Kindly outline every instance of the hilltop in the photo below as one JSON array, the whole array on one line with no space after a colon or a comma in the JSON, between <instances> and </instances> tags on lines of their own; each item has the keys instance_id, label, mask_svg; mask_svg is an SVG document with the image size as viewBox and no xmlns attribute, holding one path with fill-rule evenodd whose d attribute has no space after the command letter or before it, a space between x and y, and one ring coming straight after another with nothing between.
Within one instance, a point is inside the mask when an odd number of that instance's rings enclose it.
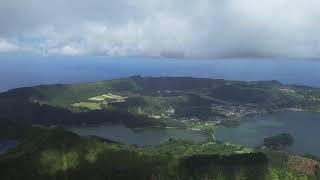
<instances>
[{"instance_id":1,"label":"hilltop","mask_svg":"<svg viewBox=\"0 0 320 180\"><path fill-rule=\"evenodd\" d=\"M276 81L264 81L250 82L219 80L187 77L146 77L135 76L131 77L105 81L69 84L44 85L32 87L14 89L0 94L0 117L14 120L24 124L58 125L81 124L93 124L105 122L122 123L129 127L139 127L155 125L160 126L173 126L210 129L217 125L228 125L235 124L245 116L251 114L264 113L286 109L295 109L313 111L320 111L320 89L303 86L284 85Z\"/></svg>"}]
</instances>

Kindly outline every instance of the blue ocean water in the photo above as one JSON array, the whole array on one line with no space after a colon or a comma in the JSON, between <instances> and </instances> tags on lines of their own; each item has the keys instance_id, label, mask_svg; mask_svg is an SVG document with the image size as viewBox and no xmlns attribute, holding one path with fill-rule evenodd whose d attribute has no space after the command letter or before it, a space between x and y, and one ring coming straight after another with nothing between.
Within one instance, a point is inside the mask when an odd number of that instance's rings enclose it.
<instances>
[{"instance_id":1,"label":"blue ocean water","mask_svg":"<svg viewBox=\"0 0 320 180\"><path fill-rule=\"evenodd\" d=\"M286 84L294 84L320 87L320 59L284 59L262 58L250 58L216 59L212 60L206 59L177 59L159 58L137 57L46 57L24 56L10 56L0 55L0 91L5 91L14 88L44 84L68 83L88 81L104 80L135 75L150 76L187 76L249 81L258 80L277 80Z\"/></svg>"}]
</instances>

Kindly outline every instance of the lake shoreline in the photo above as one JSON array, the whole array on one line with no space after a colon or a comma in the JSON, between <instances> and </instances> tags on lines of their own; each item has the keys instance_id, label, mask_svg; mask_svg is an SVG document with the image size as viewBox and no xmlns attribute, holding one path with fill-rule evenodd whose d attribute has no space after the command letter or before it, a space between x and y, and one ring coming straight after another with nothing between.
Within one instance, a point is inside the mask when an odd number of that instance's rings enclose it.
<instances>
[{"instance_id":1,"label":"lake shoreline","mask_svg":"<svg viewBox=\"0 0 320 180\"><path fill-rule=\"evenodd\" d=\"M207 141L214 136L209 133L194 129L189 129L176 127L172 127L152 126L140 128L129 128L120 124L116 125L106 124L105 125L95 126L76 126L70 127L65 129L81 136L96 136L105 139L121 143L122 144L131 145L139 147L150 146L157 146L167 142L168 140L173 139L179 140L178 139L190 141L199 142Z\"/></svg>"},{"instance_id":2,"label":"lake shoreline","mask_svg":"<svg viewBox=\"0 0 320 180\"><path fill-rule=\"evenodd\" d=\"M253 147L260 146L263 142L264 138L268 137L273 136L280 133L289 133L293 135L295 139L293 145L287 148L286 151L291 152L298 154L310 154L320 156L320 143L313 138L319 134L318 128L320 125L320 113L307 111L289 111L288 109L285 111L279 111L262 115L256 116L252 116L243 121L240 125L232 128L224 127L216 129L214 133L217 140L224 142L228 142L234 144L238 144Z\"/></svg>"}]
</instances>

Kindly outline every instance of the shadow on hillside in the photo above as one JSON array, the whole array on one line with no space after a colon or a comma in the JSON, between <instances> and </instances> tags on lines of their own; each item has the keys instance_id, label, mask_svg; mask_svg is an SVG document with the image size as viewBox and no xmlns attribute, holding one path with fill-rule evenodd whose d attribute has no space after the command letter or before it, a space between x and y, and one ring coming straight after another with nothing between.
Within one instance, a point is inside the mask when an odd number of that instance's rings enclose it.
<instances>
[{"instance_id":1,"label":"shadow on hillside","mask_svg":"<svg viewBox=\"0 0 320 180\"><path fill-rule=\"evenodd\" d=\"M135 115L129 113L125 111L113 110L105 110L107 109L84 112L75 113L69 110L57 107L46 105L41 105L36 103L24 102L19 101L13 102L8 103L0 103L0 118L5 118L17 122L24 124L37 124L49 126L58 125L86 124L96 124L105 122L114 123L121 123L129 127L138 127L151 125L153 124L152 120L147 117L143 116Z\"/></svg>"}]
</instances>

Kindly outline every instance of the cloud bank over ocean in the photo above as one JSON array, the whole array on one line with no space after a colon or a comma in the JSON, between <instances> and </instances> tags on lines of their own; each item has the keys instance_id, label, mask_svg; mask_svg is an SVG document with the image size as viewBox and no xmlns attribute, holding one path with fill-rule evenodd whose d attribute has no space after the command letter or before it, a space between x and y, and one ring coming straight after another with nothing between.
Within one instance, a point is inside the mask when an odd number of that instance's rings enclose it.
<instances>
[{"instance_id":1,"label":"cloud bank over ocean","mask_svg":"<svg viewBox=\"0 0 320 180\"><path fill-rule=\"evenodd\" d=\"M270 0L266 1L256 0L191 0L187 1L179 0L93 0L89 1L81 0L1 0L0 5L0 53L28 53L44 55L74 55L146 56L193 57L217 58L224 57L320 57L320 0Z\"/></svg>"}]
</instances>

